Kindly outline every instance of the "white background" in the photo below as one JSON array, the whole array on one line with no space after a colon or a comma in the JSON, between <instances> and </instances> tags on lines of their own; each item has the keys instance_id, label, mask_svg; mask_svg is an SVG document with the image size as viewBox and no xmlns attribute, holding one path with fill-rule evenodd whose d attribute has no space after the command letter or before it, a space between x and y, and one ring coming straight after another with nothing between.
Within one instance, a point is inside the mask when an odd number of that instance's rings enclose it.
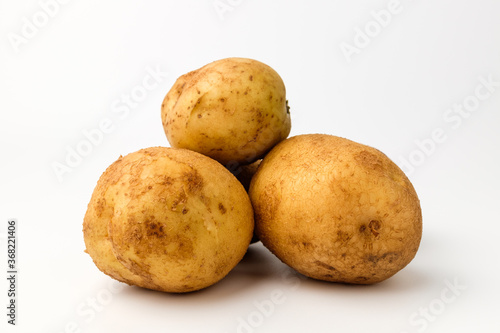
<instances>
[{"instance_id":1,"label":"white background","mask_svg":"<svg viewBox=\"0 0 500 333\"><path fill-rule=\"evenodd\" d=\"M388 0L338 1L265 1L261 0L145 1L11 1L0 1L0 192L1 272L6 272L6 219L19 219L19 241L18 326L6 325L7 281L0 273L0 332L340 332L499 332L499 327L499 204L500 46L500 2L492 0L401 0L383 28L372 15L392 6ZM284 79L292 115L292 134L327 133L345 137L381 149L407 172L421 199L424 219L424 234L418 255L404 270L381 284L370 286L349 286L299 278L260 244L252 246L248 255L223 281L203 291L184 295L173 295L128 287L121 287L99 271L83 251L82 220L97 178L117 157L149 146L168 145L160 122L160 104L177 76L212 61L230 56L250 57L271 65ZM69 150L85 144L85 131L93 131L107 118L113 127L78 161L58 179L53 165L65 162ZM154 90L140 88L149 71L160 71ZM126 108L122 99L134 93L138 103ZM460 115L449 108L466 103L469 110ZM348 44L358 52L346 57L342 50ZM489 92L481 80L495 81ZM214 4L226 5L226 12L217 12ZM369 29L368 42L358 31ZM439 142L430 143L434 133L439 133Z\"/></svg>"}]
</instances>

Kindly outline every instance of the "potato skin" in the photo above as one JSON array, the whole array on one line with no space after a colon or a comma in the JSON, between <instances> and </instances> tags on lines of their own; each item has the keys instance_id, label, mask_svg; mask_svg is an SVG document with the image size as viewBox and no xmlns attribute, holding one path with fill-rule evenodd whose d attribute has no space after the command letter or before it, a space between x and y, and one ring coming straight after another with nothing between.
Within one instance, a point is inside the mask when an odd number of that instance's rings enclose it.
<instances>
[{"instance_id":1,"label":"potato skin","mask_svg":"<svg viewBox=\"0 0 500 333\"><path fill-rule=\"evenodd\" d=\"M260 159L249 165L236 166L238 167L233 170L234 169L228 169L240 182L244 187L247 192L248 192L250 186L251 180L257 171L257 170L259 166L262 161L262 159Z\"/></svg>"},{"instance_id":2,"label":"potato skin","mask_svg":"<svg viewBox=\"0 0 500 333\"><path fill-rule=\"evenodd\" d=\"M262 157L275 145L286 138L290 132L291 124L286 98L286 92L284 84L277 72L267 65L255 60L243 58L226 58L211 63L179 77L165 97L161 110L162 123L169 143L173 147L190 149L215 159L224 165L233 162L249 164Z\"/></svg>"},{"instance_id":3,"label":"potato skin","mask_svg":"<svg viewBox=\"0 0 500 333\"><path fill-rule=\"evenodd\" d=\"M242 166L236 165L236 168L227 168L240 182L248 193L251 181L251 180L255 174L259 166L263 159L259 159L251 164ZM258 236L254 233L251 242L251 244L258 242L259 240Z\"/></svg>"},{"instance_id":4,"label":"potato skin","mask_svg":"<svg viewBox=\"0 0 500 333\"><path fill-rule=\"evenodd\" d=\"M311 134L289 138L277 145L264 159L252 180L249 193L255 212L256 233L265 246L285 263L306 276L320 280L359 284L370 284L382 281L390 277L406 266L414 257L418 249L422 233L422 216L419 200L413 186L405 175L387 156L375 149L346 139L329 135Z\"/></svg>"},{"instance_id":5,"label":"potato skin","mask_svg":"<svg viewBox=\"0 0 500 333\"><path fill-rule=\"evenodd\" d=\"M253 212L248 196L243 187L234 176L217 162L198 153L182 149L155 147L141 150L119 158L102 174L94 191L84 218L83 231L87 252L101 271L122 282L150 289L177 293L197 290L210 286L226 276L245 254L253 234Z\"/></svg>"}]
</instances>

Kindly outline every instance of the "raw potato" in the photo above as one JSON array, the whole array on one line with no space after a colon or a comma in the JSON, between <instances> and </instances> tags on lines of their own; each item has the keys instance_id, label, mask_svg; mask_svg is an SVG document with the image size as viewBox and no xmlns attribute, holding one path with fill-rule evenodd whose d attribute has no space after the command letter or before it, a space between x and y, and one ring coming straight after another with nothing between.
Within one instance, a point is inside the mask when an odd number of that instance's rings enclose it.
<instances>
[{"instance_id":1,"label":"raw potato","mask_svg":"<svg viewBox=\"0 0 500 333\"><path fill-rule=\"evenodd\" d=\"M240 166L234 170L230 170L236 177L248 192L250 186L251 180L257 171L258 168L262 160L260 159L251 164L247 165Z\"/></svg>"},{"instance_id":2,"label":"raw potato","mask_svg":"<svg viewBox=\"0 0 500 333\"><path fill-rule=\"evenodd\" d=\"M257 170L262 160L260 159L249 165L238 166L235 170L229 169L236 177L244 187L247 192L248 192L250 186L251 180L257 171ZM259 240L258 236L254 233L251 242L251 244L258 242Z\"/></svg>"},{"instance_id":3,"label":"raw potato","mask_svg":"<svg viewBox=\"0 0 500 333\"><path fill-rule=\"evenodd\" d=\"M418 197L411 183L402 171L386 156L376 149L345 139L328 135L312 134L292 137L277 145L264 159L251 183L250 194L255 213L256 232L263 244L284 262L304 275L321 280L359 284L370 284L382 281L390 277L406 266L414 257L418 249L422 233L422 216Z\"/></svg>"},{"instance_id":4,"label":"raw potato","mask_svg":"<svg viewBox=\"0 0 500 333\"><path fill-rule=\"evenodd\" d=\"M141 150L119 158L101 176L91 198L84 220L83 229L87 251L101 271L120 281L146 288L169 292L189 292L207 287L222 279L241 259L245 253L252 237L254 224L252 207L245 189L231 173L214 160L192 151L181 149L157 147Z\"/></svg>"},{"instance_id":5,"label":"raw potato","mask_svg":"<svg viewBox=\"0 0 500 333\"><path fill-rule=\"evenodd\" d=\"M179 77L163 101L161 113L163 126L171 147L185 148L199 152L215 159L224 165L231 163L249 164L265 155L273 146L287 137L290 131L291 123L287 104L285 87L280 75L270 67L256 60L241 58L228 58L213 62L199 69Z\"/></svg>"}]
</instances>

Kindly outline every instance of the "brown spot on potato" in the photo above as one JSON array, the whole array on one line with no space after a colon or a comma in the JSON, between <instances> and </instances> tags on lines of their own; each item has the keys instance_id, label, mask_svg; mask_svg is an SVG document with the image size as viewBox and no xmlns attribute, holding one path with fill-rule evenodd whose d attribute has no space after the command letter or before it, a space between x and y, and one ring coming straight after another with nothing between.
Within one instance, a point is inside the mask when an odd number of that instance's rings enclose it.
<instances>
[{"instance_id":1,"label":"brown spot on potato","mask_svg":"<svg viewBox=\"0 0 500 333\"><path fill-rule=\"evenodd\" d=\"M166 237L163 226L156 222L151 222L150 221L148 230L146 231L146 235L149 237L163 238Z\"/></svg>"},{"instance_id":2,"label":"brown spot on potato","mask_svg":"<svg viewBox=\"0 0 500 333\"><path fill-rule=\"evenodd\" d=\"M365 256L365 260L366 260L374 264L377 264L380 260L384 260L390 263L391 263L395 260L400 256L400 254L396 252L387 252L381 255L369 255Z\"/></svg>"},{"instance_id":3,"label":"brown spot on potato","mask_svg":"<svg viewBox=\"0 0 500 333\"><path fill-rule=\"evenodd\" d=\"M175 211L179 205L183 205L186 204L187 200L187 196L185 192L183 191L181 191L172 203L171 208L171 210Z\"/></svg>"},{"instance_id":4,"label":"brown spot on potato","mask_svg":"<svg viewBox=\"0 0 500 333\"><path fill-rule=\"evenodd\" d=\"M369 280L369 278L364 276L358 276L354 278L354 282L357 283L361 283L365 282Z\"/></svg>"},{"instance_id":5,"label":"brown spot on potato","mask_svg":"<svg viewBox=\"0 0 500 333\"><path fill-rule=\"evenodd\" d=\"M379 235L379 232L378 232L381 226L381 223L379 221L375 220L371 220L368 226L370 229L373 235L376 237Z\"/></svg>"},{"instance_id":6,"label":"brown spot on potato","mask_svg":"<svg viewBox=\"0 0 500 333\"><path fill-rule=\"evenodd\" d=\"M174 178L164 175L160 178L162 179L158 182L160 185L172 185L174 180L172 179Z\"/></svg>"},{"instance_id":7,"label":"brown spot on potato","mask_svg":"<svg viewBox=\"0 0 500 333\"><path fill-rule=\"evenodd\" d=\"M343 243L347 242L353 237L347 232L343 232L345 231L338 230L337 233L337 240Z\"/></svg>"},{"instance_id":8,"label":"brown spot on potato","mask_svg":"<svg viewBox=\"0 0 500 333\"><path fill-rule=\"evenodd\" d=\"M250 81L253 81L253 75L250 75L249 78Z\"/></svg>"},{"instance_id":9,"label":"brown spot on potato","mask_svg":"<svg viewBox=\"0 0 500 333\"><path fill-rule=\"evenodd\" d=\"M222 213L220 214L224 214L226 213L226 209L222 203L219 203L218 207L220 212Z\"/></svg>"},{"instance_id":10,"label":"brown spot on potato","mask_svg":"<svg viewBox=\"0 0 500 333\"><path fill-rule=\"evenodd\" d=\"M334 267L323 262L318 260L317 260L313 263L320 267L324 268L331 271L335 271L336 269Z\"/></svg>"},{"instance_id":11,"label":"brown spot on potato","mask_svg":"<svg viewBox=\"0 0 500 333\"><path fill-rule=\"evenodd\" d=\"M357 162L366 168L373 170L382 171L383 169L383 164L381 158L377 155L367 150L362 150L362 151L355 155L354 158Z\"/></svg>"},{"instance_id":12,"label":"brown spot on potato","mask_svg":"<svg viewBox=\"0 0 500 333\"><path fill-rule=\"evenodd\" d=\"M195 169L189 171L184 173L182 177L184 183L187 184L188 190L191 193L195 193L200 192L204 185L203 180L203 179Z\"/></svg>"}]
</instances>

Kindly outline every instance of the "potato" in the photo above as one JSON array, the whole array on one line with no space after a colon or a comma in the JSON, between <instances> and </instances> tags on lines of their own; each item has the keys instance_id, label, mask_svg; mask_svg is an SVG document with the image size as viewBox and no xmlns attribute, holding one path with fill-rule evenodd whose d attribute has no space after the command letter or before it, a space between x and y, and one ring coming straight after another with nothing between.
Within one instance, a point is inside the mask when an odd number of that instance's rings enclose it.
<instances>
[{"instance_id":1,"label":"potato","mask_svg":"<svg viewBox=\"0 0 500 333\"><path fill-rule=\"evenodd\" d=\"M189 149L213 158L225 165L231 162L249 164L265 155L273 146L287 137L290 131L291 124L284 83L278 73L268 66L256 60L241 58L228 58L213 62L197 70L188 73L179 77L164 99L161 110L162 123L169 142L172 147Z\"/></svg>"},{"instance_id":2,"label":"potato","mask_svg":"<svg viewBox=\"0 0 500 333\"><path fill-rule=\"evenodd\" d=\"M229 169L236 177L244 187L247 192L248 192L250 186L251 180L255 174L262 160L260 159L249 165L238 166L234 169ZM251 240L251 244L255 243L259 241L259 239L255 232Z\"/></svg>"},{"instance_id":3,"label":"potato","mask_svg":"<svg viewBox=\"0 0 500 333\"><path fill-rule=\"evenodd\" d=\"M222 279L244 256L252 237L254 224L252 206L244 188L232 174L216 161L193 151L161 147L140 150L118 159L101 176L93 193L84 219L83 230L87 252L101 271L119 281L146 288L168 292L189 292L207 287Z\"/></svg>"},{"instance_id":4,"label":"potato","mask_svg":"<svg viewBox=\"0 0 500 333\"><path fill-rule=\"evenodd\" d=\"M310 134L290 138L277 145L264 159L252 180L249 193L255 212L256 233L265 246L284 262L299 272L314 279L357 284L370 284L382 281L392 276L408 264L414 257L418 249L422 233L422 219L420 203L414 188L406 176L387 156L375 149L346 139L328 135Z\"/></svg>"},{"instance_id":5,"label":"potato","mask_svg":"<svg viewBox=\"0 0 500 333\"><path fill-rule=\"evenodd\" d=\"M262 161L262 159L260 159L249 165L241 165L234 169L229 169L236 177L248 192L250 186L251 180L255 174L259 166Z\"/></svg>"}]
</instances>

